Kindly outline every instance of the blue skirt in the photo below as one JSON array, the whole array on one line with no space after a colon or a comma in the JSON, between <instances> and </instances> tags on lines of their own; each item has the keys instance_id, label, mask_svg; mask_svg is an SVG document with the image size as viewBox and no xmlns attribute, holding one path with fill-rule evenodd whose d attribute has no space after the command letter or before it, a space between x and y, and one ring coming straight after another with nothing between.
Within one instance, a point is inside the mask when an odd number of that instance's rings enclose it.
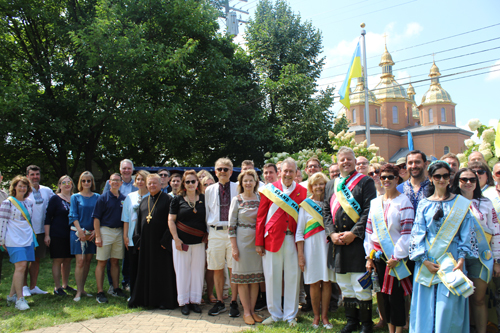
<instances>
[{"instance_id":1,"label":"blue skirt","mask_svg":"<svg viewBox=\"0 0 500 333\"><path fill-rule=\"evenodd\" d=\"M71 231L70 236L70 241L71 255L88 254L96 254L96 246L94 241L87 241L85 246L84 249L84 253L82 253L82 247L81 243L78 238L75 231Z\"/></svg>"},{"instance_id":2,"label":"blue skirt","mask_svg":"<svg viewBox=\"0 0 500 333\"><path fill-rule=\"evenodd\" d=\"M24 261L32 262L35 261L35 251L34 242L32 242L30 246L24 247L6 247L9 255L10 257L10 262L13 263Z\"/></svg>"}]
</instances>

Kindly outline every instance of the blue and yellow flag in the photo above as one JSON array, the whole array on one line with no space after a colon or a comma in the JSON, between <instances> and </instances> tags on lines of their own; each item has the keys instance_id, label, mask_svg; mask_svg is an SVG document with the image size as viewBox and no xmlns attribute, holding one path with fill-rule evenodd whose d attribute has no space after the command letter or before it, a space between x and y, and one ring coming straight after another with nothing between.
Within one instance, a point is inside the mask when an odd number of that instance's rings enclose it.
<instances>
[{"instance_id":1,"label":"blue and yellow flag","mask_svg":"<svg viewBox=\"0 0 500 333\"><path fill-rule=\"evenodd\" d=\"M349 97L351 81L352 78L357 78L362 76L361 55L359 41L353 55L350 65L349 70L343 83L339 91L340 98L340 102L348 109L350 108L350 101Z\"/></svg>"}]
</instances>

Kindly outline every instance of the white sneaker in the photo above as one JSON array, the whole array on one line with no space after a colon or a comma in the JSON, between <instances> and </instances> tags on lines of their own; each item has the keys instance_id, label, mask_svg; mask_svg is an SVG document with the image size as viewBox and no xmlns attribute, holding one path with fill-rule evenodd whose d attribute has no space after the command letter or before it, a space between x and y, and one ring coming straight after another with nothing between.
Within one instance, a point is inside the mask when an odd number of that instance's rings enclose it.
<instances>
[{"instance_id":1,"label":"white sneaker","mask_svg":"<svg viewBox=\"0 0 500 333\"><path fill-rule=\"evenodd\" d=\"M262 325L273 325L275 322L273 318L272 317L271 315L270 317L266 318L262 323Z\"/></svg>"},{"instance_id":2,"label":"white sneaker","mask_svg":"<svg viewBox=\"0 0 500 333\"><path fill-rule=\"evenodd\" d=\"M19 310L23 311L28 309L30 308L27 302L24 297L17 299L15 307Z\"/></svg>"},{"instance_id":3,"label":"white sneaker","mask_svg":"<svg viewBox=\"0 0 500 333\"><path fill-rule=\"evenodd\" d=\"M23 286L23 297L27 297L31 296L30 290L28 286Z\"/></svg>"},{"instance_id":4,"label":"white sneaker","mask_svg":"<svg viewBox=\"0 0 500 333\"><path fill-rule=\"evenodd\" d=\"M293 328L291 327L296 327L297 325L297 321L295 317L294 319L293 319L288 322L289 326L289 327Z\"/></svg>"},{"instance_id":5,"label":"white sneaker","mask_svg":"<svg viewBox=\"0 0 500 333\"><path fill-rule=\"evenodd\" d=\"M111 295L114 295L114 287L111 285L110 285L108 290L107 293Z\"/></svg>"},{"instance_id":6,"label":"white sneaker","mask_svg":"<svg viewBox=\"0 0 500 333\"><path fill-rule=\"evenodd\" d=\"M7 296L7 306L11 306L11 305L16 303L17 299L17 295L15 294L11 297L12 296Z\"/></svg>"},{"instance_id":7,"label":"white sneaker","mask_svg":"<svg viewBox=\"0 0 500 333\"><path fill-rule=\"evenodd\" d=\"M30 290L31 295L46 294L48 294L48 292L41 290L38 286L34 286L36 287Z\"/></svg>"}]
</instances>

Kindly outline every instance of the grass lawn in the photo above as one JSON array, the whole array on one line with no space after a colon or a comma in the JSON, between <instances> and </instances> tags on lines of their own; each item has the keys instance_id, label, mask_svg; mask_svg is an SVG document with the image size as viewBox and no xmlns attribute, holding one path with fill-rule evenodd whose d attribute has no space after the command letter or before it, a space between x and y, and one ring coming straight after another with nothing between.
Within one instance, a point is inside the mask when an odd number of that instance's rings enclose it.
<instances>
[{"instance_id":1,"label":"grass lawn","mask_svg":"<svg viewBox=\"0 0 500 333\"><path fill-rule=\"evenodd\" d=\"M62 297L53 295L54 287L51 268L51 261L47 252L47 257L42 260L38 284L41 289L50 292L46 295L37 295L26 298L30 307L28 311L18 311L14 306L6 307L6 298L10 291L14 266L8 260L8 255L4 255L2 274L0 286L0 333L17 332L90 319L106 317L143 310L141 308L135 309L128 309L126 299L109 296L109 304L98 304L95 298L97 292L94 273L96 264L95 257L92 263L85 289L95 297L82 297L79 303L74 302L71 294ZM69 285L76 289L74 277L74 261L73 259ZM105 279L105 292L108 288L107 278Z\"/></svg>"},{"instance_id":2,"label":"grass lawn","mask_svg":"<svg viewBox=\"0 0 500 333\"><path fill-rule=\"evenodd\" d=\"M54 286L51 270L51 261L49 256L42 260L38 284L40 288L50 293L46 295L37 295L26 298L30 306L30 310L22 311L6 306L6 299L10 290L14 265L8 261L8 256L4 255L2 275L0 286L0 332L4 333L11 332L18 332L91 319L107 317L144 310L142 308L128 309L126 299L109 296L109 304L98 304L95 299L96 292L95 275L95 257L91 266L85 291L92 293L95 297L82 297L79 303L74 302L71 295L62 297L53 295ZM311 325L313 317L312 311L307 313L299 311L298 326L293 330L289 328L287 323L277 323L271 327L260 325L254 327L246 332L254 331L270 333L291 332L305 332L312 331ZM346 323L343 307L336 312L330 314L330 321L335 326L333 330L318 329L314 331L339 332ZM70 280L70 286L76 288L74 277L74 261L73 259ZM378 322L378 317L374 310L373 322ZM106 277L104 288L107 292L108 286ZM203 312L208 311L209 307L204 305ZM388 332L388 330L380 330L377 332Z\"/></svg>"}]
</instances>

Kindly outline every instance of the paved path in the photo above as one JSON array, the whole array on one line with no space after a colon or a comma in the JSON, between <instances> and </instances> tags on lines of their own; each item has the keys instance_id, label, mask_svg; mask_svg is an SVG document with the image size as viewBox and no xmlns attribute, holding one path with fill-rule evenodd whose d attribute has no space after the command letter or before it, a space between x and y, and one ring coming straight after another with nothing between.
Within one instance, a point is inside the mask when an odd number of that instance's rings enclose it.
<instances>
[{"instance_id":1,"label":"paved path","mask_svg":"<svg viewBox=\"0 0 500 333\"><path fill-rule=\"evenodd\" d=\"M214 333L235 332L244 330L253 327L245 324L243 320L243 315L237 318L229 318L228 311L216 316L209 316L207 313L211 305L202 306L203 314L192 313L188 316L181 315L180 309L172 310L157 310L143 311L111 317L71 323L29 331L35 333L52 333L67 332L71 333L84 332L113 333L154 333L158 332L181 333ZM267 311L261 311L259 314L264 317L270 316ZM239 310L242 311L241 305Z\"/></svg>"}]
</instances>

